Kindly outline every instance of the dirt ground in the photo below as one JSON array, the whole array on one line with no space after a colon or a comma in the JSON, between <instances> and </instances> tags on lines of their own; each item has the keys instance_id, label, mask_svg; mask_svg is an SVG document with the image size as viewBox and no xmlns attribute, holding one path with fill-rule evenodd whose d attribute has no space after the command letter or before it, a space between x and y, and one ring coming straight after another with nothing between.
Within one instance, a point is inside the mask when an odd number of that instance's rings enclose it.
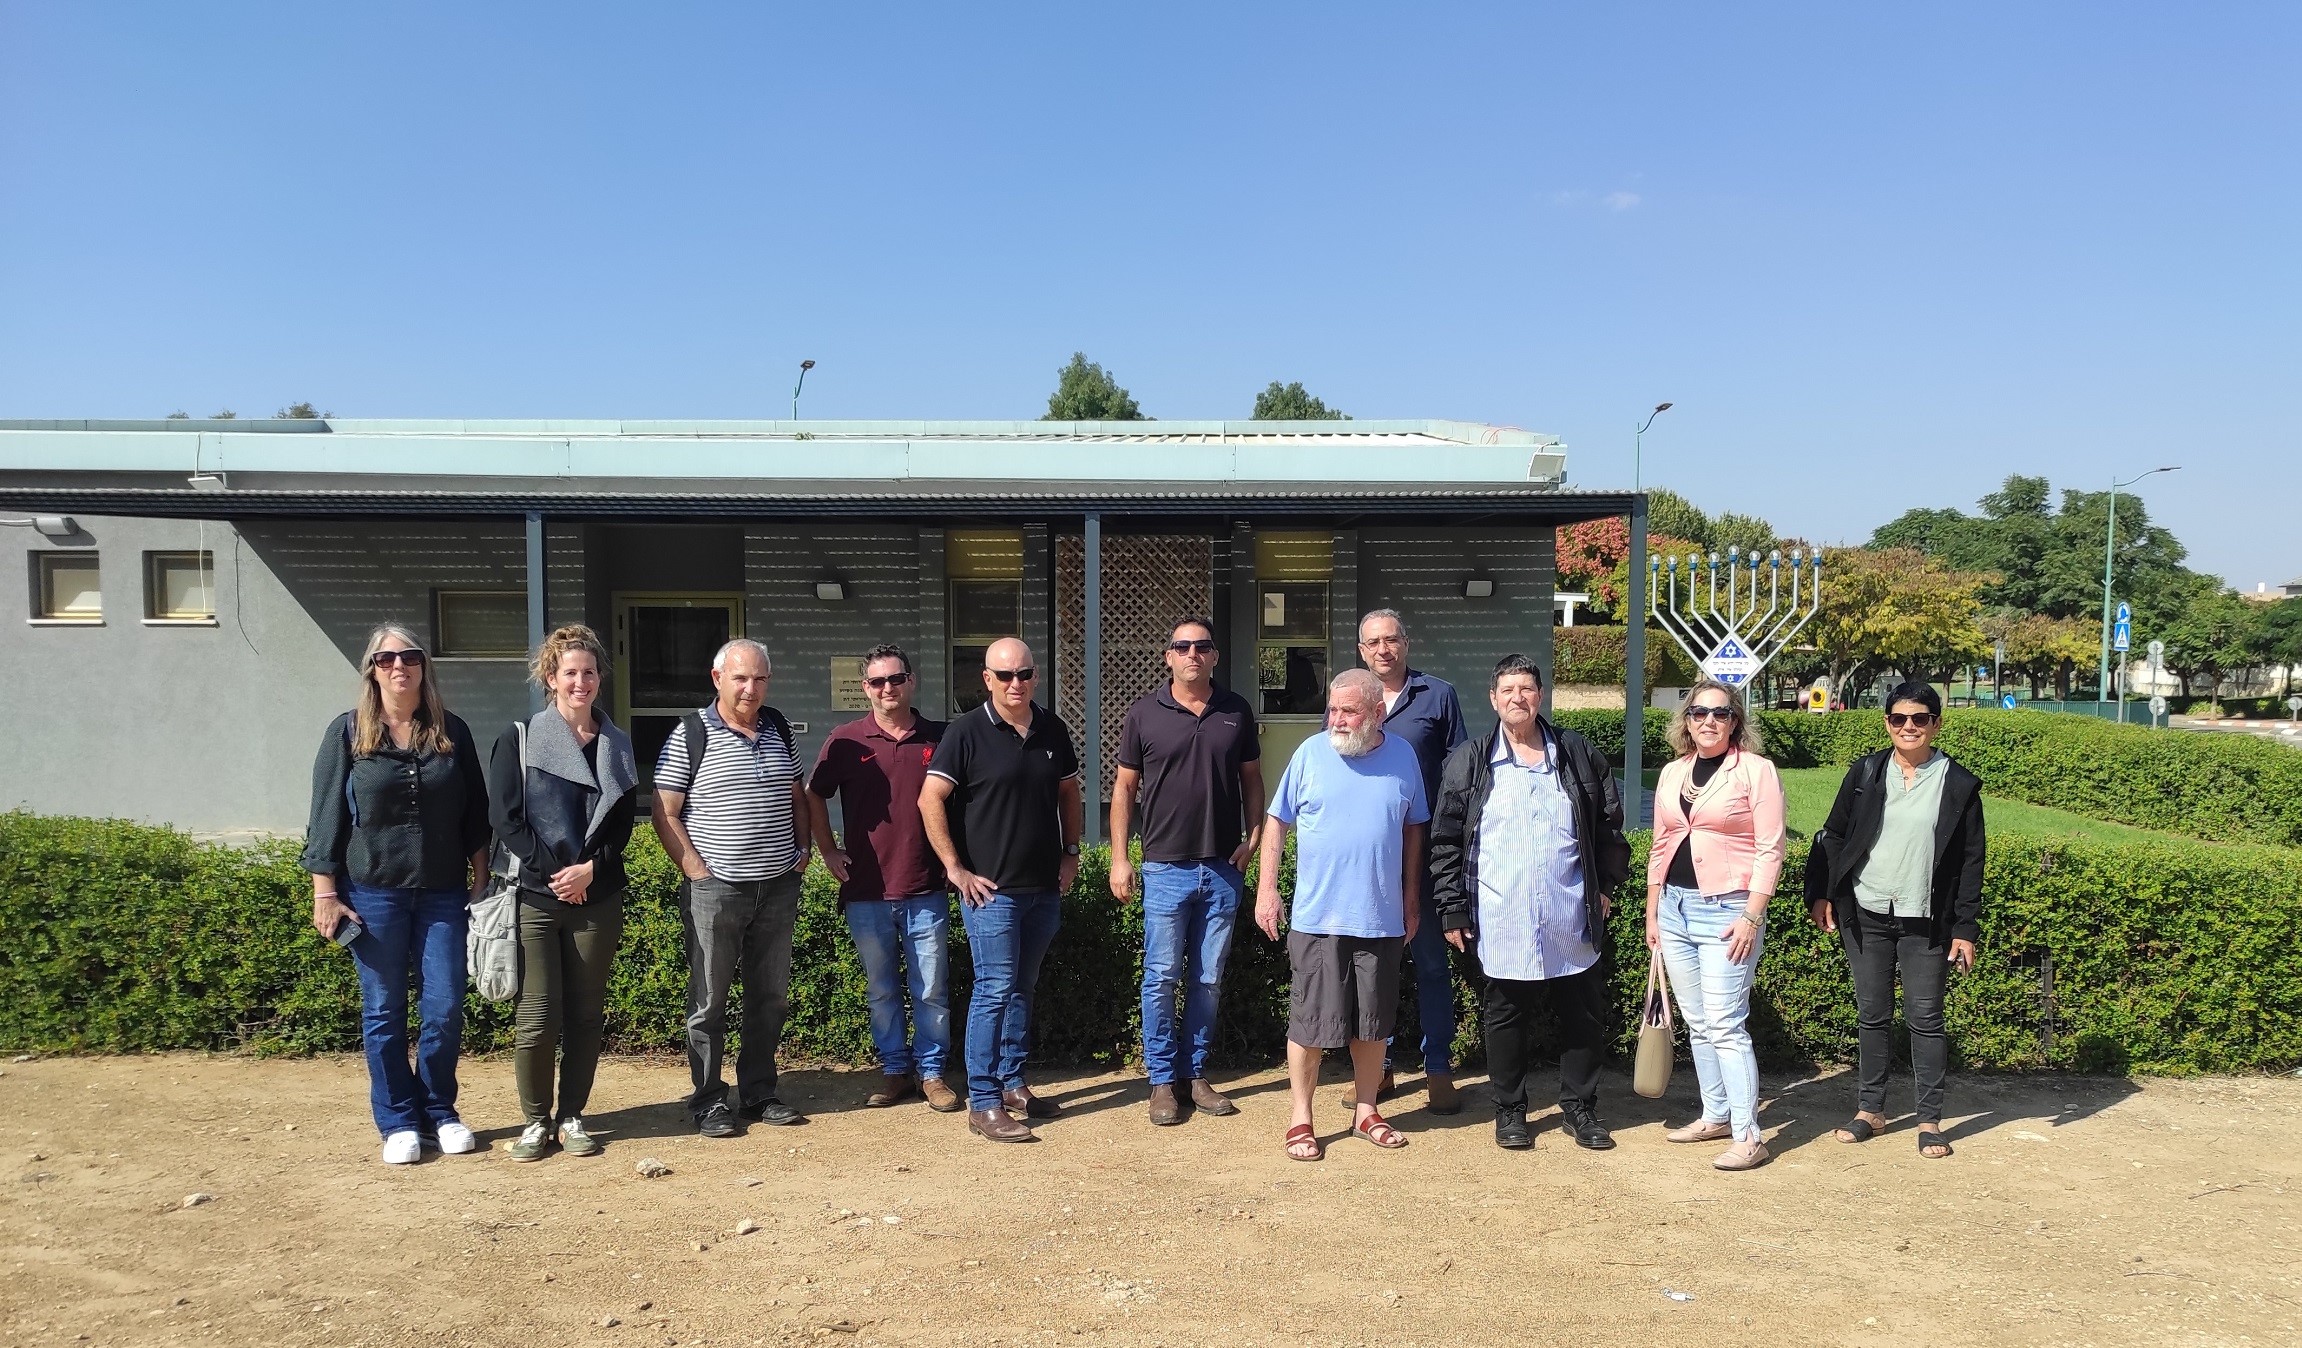
<instances>
[{"instance_id":1,"label":"dirt ground","mask_svg":"<svg viewBox=\"0 0 2302 1348\"><path fill-rule=\"evenodd\" d=\"M1828 1136L1851 1108L1847 1078L1766 1082L1774 1164L1748 1175L1711 1172L1712 1146L1672 1147L1661 1134L1694 1108L1686 1065L1659 1109L1610 1077L1602 1105L1622 1145L1603 1155L1575 1149L1546 1110L1534 1153L1497 1151L1484 1089L1452 1120L1428 1114L1414 1079L1390 1113L1412 1143L1394 1154L1346 1138L1340 1085L1321 1088L1327 1160L1296 1164L1283 1157L1284 1080L1274 1071L1235 1080L1243 1115L1152 1129L1136 1077L1051 1077L1042 1088L1070 1110L1032 1146L995 1146L967 1136L961 1116L859 1107L872 1076L838 1071L788 1073L784 1095L814 1115L807 1125L706 1142L684 1126L684 1068L661 1058L606 1064L591 1116L606 1153L517 1165L503 1151L516 1115L507 1060L466 1061L464 1112L487 1144L479 1154L390 1169L378 1163L359 1061L182 1056L0 1063L0 1344L720 1344L1502 1345L1527 1341L1611 1344L2265 1344L2302 1342L2301 1080L2124 1081L1990 1078L1954 1082L1953 1159L1922 1161L1907 1122L1861 1147ZM672 1173L643 1179L640 1159L659 1158Z\"/></svg>"}]
</instances>

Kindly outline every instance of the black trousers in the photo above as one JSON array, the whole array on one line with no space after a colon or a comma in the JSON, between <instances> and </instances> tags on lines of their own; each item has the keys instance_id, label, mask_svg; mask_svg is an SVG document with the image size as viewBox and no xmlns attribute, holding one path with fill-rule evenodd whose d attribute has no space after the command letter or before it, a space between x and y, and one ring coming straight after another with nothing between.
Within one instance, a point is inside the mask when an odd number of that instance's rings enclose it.
<instances>
[{"instance_id":1,"label":"black trousers","mask_svg":"<svg viewBox=\"0 0 2302 1348\"><path fill-rule=\"evenodd\" d=\"M1898 972L1902 991L1903 1012L1909 1033L1916 1090L1916 1116L1921 1123L1941 1122L1948 1066L1948 1047L1944 1024L1944 1001L1949 969L1947 944L1934 944L1930 918L1901 919L1857 907L1854 924L1841 930L1854 984L1858 1014L1859 1110L1884 1114L1893 1055L1891 1031L1894 1018Z\"/></svg>"},{"instance_id":2,"label":"black trousers","mask_svg":"<svg viewBox=\"0 0 2302 1348\"><path fill-rule=\"evenodd\" d=\"M1537 982L1484 977L1484 1031L1489 1072L1499 1111L1523 1112L1527 1107L1526 1079L1532 1038L1531 1022L1538 1008L1547 1008L1556 1019L1561 1065L1560 1104L1567 1108L1595 1109L1603 1049L1604 990L1600 965L1581 973Z\"/></svg>"}]
</instances>

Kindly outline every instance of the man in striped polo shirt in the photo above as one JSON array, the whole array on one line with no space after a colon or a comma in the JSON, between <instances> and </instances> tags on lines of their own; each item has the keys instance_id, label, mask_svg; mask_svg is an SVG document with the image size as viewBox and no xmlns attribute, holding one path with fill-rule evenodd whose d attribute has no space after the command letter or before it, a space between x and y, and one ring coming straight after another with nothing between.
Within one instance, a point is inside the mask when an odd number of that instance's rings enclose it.
<instances>
[{"instance_id":1,"label":"man in striped polo shirt","mask_svg":"<svg viewBox=\"0 0 2302 1348\"><path fill-rule=\"evenodd\" d=\"M795 926L809 846L803 779L785 717L764 702L772 669L767 650L754 640L736 639L721 648L712 663L716 702L687 717L667 741L656 766L654 823L667 853L684 873L681 908L689 970L686 1028L687 1052L694 1089L687 1102L700 1135L716 1138L739 1136L744 1118L775 1126L800 1123L802 1115L776 1097L776 1054L786 1015ZM745 987L742 1045L736 1066L736 1105L731 1109L722 1073L728 996L739 970Z\"/></svg>"}]
</instances>

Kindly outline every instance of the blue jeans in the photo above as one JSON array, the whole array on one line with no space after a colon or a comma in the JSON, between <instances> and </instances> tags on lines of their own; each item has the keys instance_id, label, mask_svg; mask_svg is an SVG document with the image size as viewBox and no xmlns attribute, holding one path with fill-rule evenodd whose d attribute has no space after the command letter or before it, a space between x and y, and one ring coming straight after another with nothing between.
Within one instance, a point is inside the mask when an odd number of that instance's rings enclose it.
<instances>
[{"instance_id":1,"label":"blue jeans","mask_svg":"<svg viewBox=\"0 0 2302 1348\"><path fill-rule=\"evenodd\" d=\"M867 976L871 1036L884 1073L892 1075L918 1074L925 1079L942 1075L951 1037L947 987L947 939L950 898L940 892L923 896L847 903L844 916ZM911 1004L911 1036L906 1040L905 993L907 985Z\"/></svg>"},{"instance_id":2,"label":"blue jeans","mask_svg":"<svg viewBox=\"0 0 2302 1348\"><path fill-rule=\"evenodd\" d=\"M1456 1028L1451 949L1439 922L1427 875L1424 882L1420 926L1406 948L1416 975L1422 1051L1426 1075L1452 1076L1452 1049ZM1386 1072L1389 1068L1389 1057L1386 1053Z\"/></svg>"},{"instance_id":3,"label":"blue jeans","mask_svg":"<svg viewBox=\"0 0 2302 1348\"><path fill-rule=\"evenodd\" d=\"M965 1051L970 1109L981 1112L1001 1107L1003 1091L1022 1089L1028 1052L1031 1008L1041 964L1060 926L1060 894L1050 892L996 893L982 906L960 903L974 969L974 982L969 1004Z\"/></svg>"},{"instance_id":4,"label":"blue jeans","mask_svg":"<svg viewBox=\"0 0 2302 1348\"><path fill-rule=\"evenodd\" d=\"M1149 1083L1162 1086L1203 1078L1213 1040L1221 981L1241 900L1243 877L1225 858L1181 863L1146 862L1140 867L1145 936L1141 1000L1144 1054ZM1177 1019L1177 986L1183 989L1180 1025Z\"/></svg>"},{"instance_id":5,"label":"blue jeans","mask_svg":"<svg viewBox=\"0 0 2302 1348\"><path fill-rule=\"evenodd\" d=\"M1728 959L1726 937L1735 917L1746 909L1749 895L1742 891L1706 897L1687 887L1666 886L1660 901L1661 954L1688 1033L1706 1121L1729 1121L1736 1141L1760 1139L1756 1115L1760 1079L1748 1023L1750 998L1763 945L1763 931L1744 963Z\"/></svg>"},{"instance_id":6,"label":"blue jeans","mask_svg":"<svg viewBox=\"0 0 2302 1348\"><path fill-rule=\"evenodd\" d=\"M361 984L364 1046L370 1075L372 1114L381 1135L412 1130L431 1137L441 1124L458 1121L456 1072L463 1022L466 976L467 892L461 888L431 891L351 886L344 897L365 928L350 946ZM411 975L418 981L419 1032L412 1068L407 1023Z\"/></svg>"}]
</instances>

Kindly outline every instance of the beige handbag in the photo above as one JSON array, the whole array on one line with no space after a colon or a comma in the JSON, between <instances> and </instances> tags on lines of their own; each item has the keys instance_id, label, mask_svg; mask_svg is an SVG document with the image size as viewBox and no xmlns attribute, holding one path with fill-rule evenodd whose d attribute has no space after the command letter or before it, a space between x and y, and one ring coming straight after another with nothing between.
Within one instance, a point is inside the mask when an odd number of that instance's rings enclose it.
<instances>
[{"instance_id":1,"label":"beige handbag","mask_svg":"<svg viewBox=\"0 0 2302 1348\"><path fill-rule=\"evenodd\" d=\"M1661 1098L1667 1090L1675 1058L1674 1028L1665 966L1659 951L1650 952L1650 965L1642 1007L1640 1027L1634 1063L1633 1090L1644 1098Z\"/></svg>"}]
</instances>

